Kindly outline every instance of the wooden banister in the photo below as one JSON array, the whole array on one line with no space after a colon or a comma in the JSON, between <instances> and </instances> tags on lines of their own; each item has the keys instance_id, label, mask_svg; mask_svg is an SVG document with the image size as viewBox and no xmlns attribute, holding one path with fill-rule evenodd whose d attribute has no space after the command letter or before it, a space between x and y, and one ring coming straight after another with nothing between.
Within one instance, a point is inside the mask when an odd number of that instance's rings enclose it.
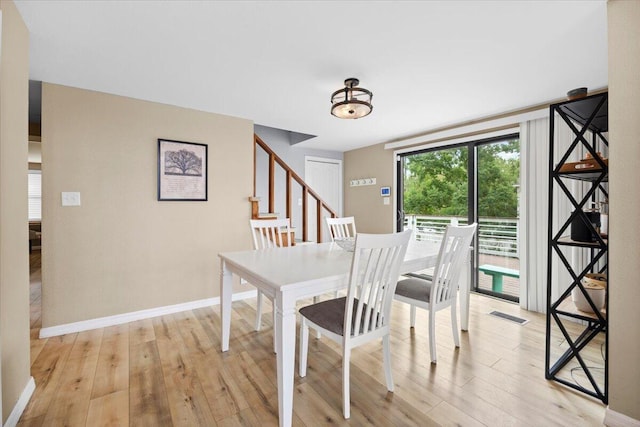
<instances>
[{"instance_id":1,"label":"wooden banister","mask_svg":"<svg viewBox=\"0 0 640 427\"><path fill-rule=\"evenodd\" d=\"M294 181L301 187L302 193L302 237L303 241L308 241L307 204L309 196L313 197L317 201L316 210L316 219L317 241L322 242L322 230L324 226L322 222L322 213L323 209L327 211L331 217L337 217L337 213L314 191L310 188L302 178L292 169L258 136L254 134L254 197L249 199L253 202L252 213L257 210L257 202L253 201L256 195L256 183L257 147L259 147L267 153L269 157L268 175L269 191L268 196L269 212L275 211L275 183L276 165L280 166L286 173L286 199L285 203L286 217L291 219L293 211L291 206L292 182Z\"/></svg>"}]
</instances>

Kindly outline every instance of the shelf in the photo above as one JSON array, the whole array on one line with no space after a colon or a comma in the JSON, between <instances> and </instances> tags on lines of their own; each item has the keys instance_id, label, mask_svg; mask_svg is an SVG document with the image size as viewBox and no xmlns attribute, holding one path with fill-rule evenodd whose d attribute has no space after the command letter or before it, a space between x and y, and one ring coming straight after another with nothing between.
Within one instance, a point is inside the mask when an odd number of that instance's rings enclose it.
<instances>
[{"instance_id":1,"label":"shelf","mask_svg":"<svg viewBox=\"0 0 640 427\"><path fill-rule=\"evenodd\" d=\"M578 241L560 233L567 233L578 217L588 225L584 206L589 202L594 204L608 198L608 160L600 155L600 150L608 146L607 138L603 133L608 131L608 94L605 92L582 98L550 105L550 132L549 211L548 223L557 225L561 231L553 233L551 224L549 230L547 265L547 309L545 377L599 399L606 404L608 400L608 349L606 345L600 347L604 363L602 369L583 362L580 352L590 345L594 339L605 342L608 331L607 313L605 309L595 312L580 311L573 302L572 294L590 300L592 295L587 290L582 296L576 293L576 289L582 293L580 282L589 271L603 273L608 273L608 237L595 235L595 226L587 227L587 235L593 234L597 241ZM554 209L558 194L566 196L578 212L568 213L566 205L559 205L565 210L566 216L557 218L558 208ZM568 126L574 138L570 144L563 138L556 147L556 135L561 135L560 126ZM573 368L571 364L577 364L584 372L586 381L579 383L573 377ZM568 347L559 355L552 338L559 336ZM564 293L558 289L558 282L566 284L566 277L571 277L575 280ZM598 154L600 161L590 158L577 161L567 161L588 152L594 157ZM571 379L558 374L567 369L571 372ZM572 185L564 180L582 181L584 185ZM589 249L587 251L565 250L569 247ZM558 294L566 295L562 300L553 298ZM605 308L608 297L608 289L604 296ZM591 131L591 136L586 135L587 130ZM588 196L589 200L581 199Z\"/></svg>"},{"instance_id":2,"label":"shelf","mask_svg":"<svg viewBox=\"0 0 640 427\"><path fill-rule=\"evenodd\" d=\"M586 97L581 99L563 102L556 105L558 110L565 114L569 118L583 126L585 125L589 117L597 106L604 96L605 98L604 104L600 108L590 125L589 130L599 133L608 132L608 107L607 92Z\"/></svg>"},{"instance_id":3,"label":"shelf","mask_svg":"<svg viewBox=\"0 0 640 427\"><path fill-rule=\"evenodd\" d=\"M572 240L569 236L562 236L556 240L557 245L572 246L590 248L601 248L600 242L588 242ZM604 244L608 246L608 238L603 238Z\"/></svg>"},{"instance_id":4,"label":"shelf","mask_svg":"<svg viewBox=\"0 0 640 427\"><path fill-rule=\"evenodd\" d=\"M596 314L591 312L585 312L577 309L571 297L572 296L567 296L557 307L555 311L559 314L566 315L578 318L582 320L593 321L601 321ZM606 309L604 308L600 310L601 315L606 319Z\"/></svg>"},{"instance_id":5,"label":"shelf","mask_svg":"<svg viewBox=\"0 0 640 427\"><path fill-rule=\"evenodd\" d=\"M603 173L602 168L597 170L578 171L568 172L558 172L557 175L562 178L593 182L599 179ZM601 182L608 182L608 171L604 171L605 175Z\"/></svg>"}]
</instances>

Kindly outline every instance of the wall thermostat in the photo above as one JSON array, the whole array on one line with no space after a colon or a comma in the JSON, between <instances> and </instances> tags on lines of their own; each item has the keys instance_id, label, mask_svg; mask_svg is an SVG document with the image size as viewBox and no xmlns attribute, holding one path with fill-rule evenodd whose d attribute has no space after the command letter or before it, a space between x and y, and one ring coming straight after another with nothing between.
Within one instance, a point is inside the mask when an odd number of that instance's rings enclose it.
<instances>
[{"instance_id":1,"label":"wall thermostat","mask_svg":"<svg viewBox=\"0 0 640 427\"><path fill-rule=\"evenodd\" d=\"M381 188L380 192L381 196L385 197L390 196L390 187L381 187Z\"/></svg>"}]
</instances>

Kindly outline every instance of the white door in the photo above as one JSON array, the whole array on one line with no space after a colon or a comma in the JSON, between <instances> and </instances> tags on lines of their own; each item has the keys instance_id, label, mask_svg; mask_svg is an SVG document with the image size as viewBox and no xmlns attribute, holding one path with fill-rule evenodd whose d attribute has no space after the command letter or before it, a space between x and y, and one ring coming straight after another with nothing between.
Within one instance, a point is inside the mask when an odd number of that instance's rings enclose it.
<instances>
[{"instance_id":1,"label":"white door","mask_svg":"<svg viewBox=\"0 0 640 427\"><path fill-rule=\"evenodd\" d=\"M342 216L342 189L343 185L342 168L342 160L305 156L305 182L340 216ZM316 241L317 232L316 229L316 215L317 207L315 199L309 198L308 202L307 211L308 239L312 241ZM325 219L321 219L323 234L323 242L330 241L330 236L326 227ZM323 217L329 214L325 211L322 212Z\"/></svg>"}]
</instances>

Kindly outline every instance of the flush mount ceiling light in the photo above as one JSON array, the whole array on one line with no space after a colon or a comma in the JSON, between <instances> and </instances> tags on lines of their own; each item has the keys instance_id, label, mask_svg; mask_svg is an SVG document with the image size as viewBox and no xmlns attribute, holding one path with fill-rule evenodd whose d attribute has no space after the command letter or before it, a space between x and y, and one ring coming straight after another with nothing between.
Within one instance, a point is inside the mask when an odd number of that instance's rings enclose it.
<instances>
[{"instance_id":1,"label":"flush mount ceiling light","mask_svg":"<svg viewBox=\"0 0 640 427\"><path fill-rule=\"evenodd\" d=\"M357 119L369 115L373 108L371 102L373 93L366 89L357 87L359 83L358 78L349 78L344 81L345 87L334 92L331 97L331 114L339 118L346 119Z\"/></svg>"}]
</instances>

